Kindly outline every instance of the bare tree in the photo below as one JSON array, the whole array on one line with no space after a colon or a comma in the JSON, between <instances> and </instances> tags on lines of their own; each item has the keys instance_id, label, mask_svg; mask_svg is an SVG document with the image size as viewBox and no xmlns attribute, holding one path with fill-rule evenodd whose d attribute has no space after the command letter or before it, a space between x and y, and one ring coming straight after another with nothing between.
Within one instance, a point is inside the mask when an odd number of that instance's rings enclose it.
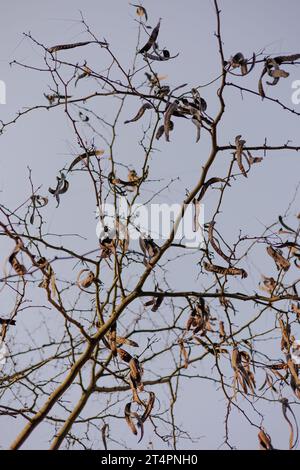
<instances>
[{"instance_id":1,"label":"bare tree","mask_svg":"<svg viewBox=\"0 0 300 470\"><path fill-rule=\"evenodd\" d=\"M252 166L261 164L268 152L299 151L299 147L287 143L275 146L266 141L252 144L238 134L232 143L224 145L233 136L223 136L220 129L227 107L225 91L229 86L258 100L274 102L274 109L300 114L277 99L272 87L270 97L266 93L266 84L279 87L292 66L299 63L300 55L270 56L261 51L246 58L239 50L225 55L221 29L221 16L218 3L214 0L216 27L215 37L221 66L211 84L190 86L179 82L173 89L157 71L161 63L175 61L179 51L169 51L160 40L161 20L150 27L147 10L136 4L137 44L130 70L114 52L108 39L98 38L81 16L87 40L71 44L45 45L28 33L24 36L42 52L44 62L38 66L16 61L11 64L48 76L50 92L43 89L45 102L22 110L9 122L1 122L1 131L9 131L29 114L44 110L62 112L71 125L78 150L72 161L57 169L57 180L48 190L34 181L34 169L29 169L30 196L14 210L1 203L0 234L6 248L0 295L15 298L11 310L1 314L1 344L9 350L6 364L0 373L1 420L16 419L16 437L10 448L19 449L41 423L45 423L51 448L108 448L112 446L129 446L130 433L136 435L136 442L143 440L144 431L174 449L197 441L197 437L177 423L176 406L184 384L208 381L215 383L215 396L205 398L209 407L222 396L224 401L224 445L232 448L229 423L233 410L255 430L261 449L272 449L272 431L264 426L265 414L260 407L270 403L268 410L282 413L287 425L280 447L297 447L298 433L295 409L300 397L299 367L293 359L294 341L300 318L300 298L298 292L300 260L300 217L288 211L261 233L249 236L241 233L233 244L226 241L219 215L231 209L225 205L225 196L237 182L251 176ZM193 126L202 157L194 186L187 189L167 239L159 241L153 239L136 222L135 206L139 203L148 208L164 193L172 190L172 180L166 186L154 180L155 156L163 139L170 143L182 120ZM64 200L75 176L80 179L100 222L99 245L93 239L84 240L80 232L80 217L78 213L78 233L71 238L63 233L49 233L45 230L49 207L54 203L64 215ZM197 231L200 206L212 192L217 198L204 226L202 246L191 248L184 238L177 240L176 233L187 211L192 207ZM143 159L139 169L117 159L118 132L127 132L127 124L134 126ZM41 312L35 328L22 331L22 342L14 333L24 312L29 309ZM260 279L247 268L258 257L273 260L275 274L266 273ZM183 259L191 266L191 277L184 282L190 289L177 290L173 286L174 272L178 277ZM201 90L217 83L217 110L212 117ZM114 116L111 120L100 113L102 100L110 100ZM240 85L245 76L252 76L258 70L261 78L249 88ZM114 426L121 421L127 425L128 436L120 436ZM119 216L121 198L126 201L128 212L125 219ZM102 56L109 59L110 65L100 72L98 60ZM140 232L139 243L130 238L130 225ZM84 51L95 48L95 60L87 62ZM223 161L222 175L215 171L215 162L222 155ZM105 204L111 204L115 211L113 219L104 212ZM201 146L203 139L209 139L210 150L205 154ZM79 88L84 81L90 88L89 93L82 95ZM150 120L139 141L140 123ZM75 62L67 58L74 48L79 59ZM132 116L128 100L136 105L136 114ZM202 287L195 283L194 270L201 278ZM205 433L205 423L200 423L198 435ZM202 374L201 364L206 364L210 372Z\"/></svg>"}]
</instances>

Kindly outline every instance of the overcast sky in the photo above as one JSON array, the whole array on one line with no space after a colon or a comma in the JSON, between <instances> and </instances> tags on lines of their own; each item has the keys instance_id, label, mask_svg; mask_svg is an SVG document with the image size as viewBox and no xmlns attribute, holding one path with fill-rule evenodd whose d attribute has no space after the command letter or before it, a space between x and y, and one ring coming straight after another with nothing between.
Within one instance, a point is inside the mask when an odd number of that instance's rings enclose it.
<instances>
[{"instance_id":1,"label":"overcast sky","mask_svg":"<svg viewBox=\"0 0 300 470\"><path fill-rule=\"evenodd\" d=\"M67 0L63 1L9 0L2 9L0 20L0 79L6 83L7 90L6 105L0 105L0 117L4 122L13 118L17 111L36 104L45 104L43 93L48 92L49 80L48 75L8 65L13 59L32 65L42 64L42 56L39 48L23 37L21 33L30 31L34 38L48 46L56 44L82 41L85 37L80 19L80 10L93 31L108 41L126 69L130 67L134 56L137 30L135 9L123 0ZM45 191L54 184L57 173L79 151L70 124L66 120L63 112L38 110L22 118L13 126L8 127L0 139L0 199L6 206L16 207L30 195L27 166L31 167L36 185L42 184ZM155 67L159 74L168 76L167 81L173 87L187 82L190 87L206 84L221 73L215 32L216 20L212 0L144 0L149 16L149 25L154 26L162 18L160 40L173 54L180 53L177 59ZM240 178L227 194L223 213L219 219L223 233L229 241L235 240L240 229L247 235L257 234L284 213L295 193L300 174L299 155L294 152L270 152L261 164L253 167L248 181ZM299 28L300 6L298 0L251 0L220 0L222 33L226 58L241 50L247 57L264 49L267 54L299 53ZM300 145L299 118L256 96L241 95L239 91L228 87L225 93L228 110L218 134L221 144L233 143L236 135L241 134L249 145L262 145L265 139L274 145L284 145L287 141ZM187 188L193 187L199 174L200 163L206 159L210 141L205 135L199 144L195 144L195 127L179 122L169 144L162 140L157 147L154 176L164 184L172 179L181 178L161 200L168 203L180 202ZM184 388L177 409L179 420L194 435L203 437L198 443L182 443L183 448L216 448L222 443L225 402L213 385L200 381ZM63 202L63 210L57 210L53 200L48 208L48 232L58 228L64 233L72 233L77 230L79 218L83 234L88 240L88 245L82 245L82 251L96 246L94 207L89 205L90 199L80 178L74 176L71 187ZM117 155L120 161L138 168L142 160L138 141L142 135L141 125L118 128ZM232 442L236 442L239 448L257 448L257 433L234 413L232 421ZM300 111L291 101L293 80L300 80L300 69L289 67L290 76L273 89L267 87L267 93ZM266 426L270 426L275 443L288 440L288 429L279 411L275 413L266 404ZM0 427L0 445L5 449L22 425L9 418ZM208 105L207 114L214 115L219 105L215 95L218 83L200 90ZM190 271L189 264L183 262L180 271L172 276L174 289L182 290L188 286L187 275ZM41 425L23 448L45 448L46 429ZM264 259L252 267L256 281L262 273L274 274L275 270L271 260ZM243 86L257 90L260 67L243 80ZM139 106L139 100L131 98L124 112L124 120L131 116ZM217 158L214 171L220 174L231 155L224 153ZM101 100L98 111L106 118L111 116L111 101ZM209 195L205 202L206 222L216 197ZM87 58L97 63L96 48L87 51ZM299 213L299 197L291 208L291 215ZM84 94L86 85L80 83L74 93ZM200 375L209 374L209 368L201 364ZM9 305L2 300L1 310L9 310ZM99 53L99 68L106 68L107 62L100 64L102 57ZM70 57L75 60L76 52L70 52ZM145 442L152 437L148 433Z\"/></svg>"}]
</instances>

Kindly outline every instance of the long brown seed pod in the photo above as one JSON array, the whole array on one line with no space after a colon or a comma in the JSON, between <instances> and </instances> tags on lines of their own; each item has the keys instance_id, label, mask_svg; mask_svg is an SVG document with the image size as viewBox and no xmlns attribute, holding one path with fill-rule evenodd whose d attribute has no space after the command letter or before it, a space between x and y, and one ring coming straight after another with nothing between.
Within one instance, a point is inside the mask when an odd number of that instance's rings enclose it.
<instances>
[{"instance_id":1,"label":"long brown seed pod","mask_svg":"<svg viewBox=\"0 0 300 470\"><path fill-rule=\"evenodd\" d=\"M107 444L106 439L109 429L109 427L107 423L105 423L101 429L101 433L103 445L104 445L104 449L107 450Z\"/></svg>"},{"instance_id":2,"label":"long brown seed pod","mask_svg":"<svg viewBox=\"0 0 300 470\"><path fill-rule=\"evenodd\" d=\"M60 177L57 177L57 185L55 189L53 189L49 187L49 192L56 198L57 202L57 207L59 206L60 200L60 195L66 193L69 187L69 183L66 179L64 174L62 172Z\"/></svg>"},{"instance_id":3,"label":"long brown seed pod","mask_svg":"<svg viewBox=\"0 0 300 470\"><path fill-rule=\"evenodd\" d=\"M224 322L222 321L220 321L219 324L219 335L221 339L226 337L226 335L224 326Z\"/></svg>"},{"instance_id":4,"label":"long brown seed pod","mask_svg":"<svg viewBox=\"0 0 300 470\"><path fill-rule=\"evenodd\" d=\"M153 106L149 103L146 103L141 106L142 107L138 110L137 114L132 118L133 119L127 120L123 123L126 124L137 121L142 117L147 109L151 109L152 107Z\"/></svg>"},{"instance_id":5,"label":"long brown seed pod","mask_svg":"<svg viewBox=\"0 0 300 470\"><path fill-rule=\"evenodd\" d=\"M104 154L104 150L99 150L91 149L93 150L88 150L85 152L77 156L73 161L69 167L67 171L68 172L69 172L80 162L93 156L101 156Z\"/></svg>"},{"instance_id":6,"label":"long brown seed pod","mask_svg":"<svg viewBox=\"0 0 300 470\"><path fill-rule=\"evenodd\" d=\"M141 54L145 54L143 53L148 52L155 43L158 36L160 27L161 19L159 19L158 23L152 31L150 36L147 42L139 52Z\"/></svg>"},{"instance_id":7,"label":"long brown seed pod","mask_svg":"<svg viewBox=\"0 0 300 470\"><path fill-rule=\"evenodd\" d=\"M258 434L258 438L261 451L262 450L273 450L273 446L272 445L270 436L261 428L261 429Z\"/></svg>"},{"instance_id":8,"label":"long brown seed pod","mask_svg":"<svg viewBox=\"0 0 300 470\"><path fill-rule=\"evenodd\" d=\"M300 54L299 54L295 53L297 54L285 55L274 57L275 62L280 65L284 62L292 62L296 61L300 59Z\"/></svg>"},{"instance_id":9,"label":"long brown seed pod","mask_svg":"<svg viewBox=\"0 0 300 470\"><path fill-rule=\"evenodd\" d=\"M74 86L76 87L79 80L80 80L84 78L91 75L92 74L92 70L87 66L86 65L82 67L83 71L82 73L78 75L75 81Z\"/></svg>"},{"instance_id":10,"label":"long brown seed pod","mask_svg":"<svg viewBox=\"0 0 300 470\"><path fill-rule=\"evenodd\" d=\"M270 277L262 276L263 280L262 283L259 283L261 290L263 290L269 293L270 294L273 292L276 286L276 282L274 278L272 277ZM262 286L260 285L263 284Z\"/></svg>"},{"instance_id":11,"label":"long brown seed pod","mask_svg":"<svg viewBox=\"0 0 300 470\"><path fill-rule=\"evenodd\" d=\"M126 404L124 412L125 412L125 418L126 422L133 433L135 435L137 435L137 430L132 419L131 406L131 402L130 402Z\"/></svg>"},{"instance_id":12,"label":"long brown seed pod","mask_svg":"<svg viewBox=\"0 0 300 470\"><path fill-rule=\"evenodd\" d=\"M129 363L132 358L132 357L128 352L121 348L119 348L118 347L117 352L121 360L123 360L125 362Z\"/></svg>"},{"instance_id":13,"label":"long brown seed pod","mask_svg":"<svg viewBox=\"0 0 300 470\"><path fill-rule=\"evenodd\" d=\"M240 364L240 354L238 349L236 348L234 348L232 352L231 361L232 368L234 369L234 370L238 368Z\"/></svg>"},{"instance_id":14,"label":"long brown seed pod","mask_svg":"<svg viewBox=\"0 0 300 470\"><path fill-rule=\"evenodd\" d=\"M268 246L266 249L268 254L271 256L276 264L278 270L282 269L287 272L290 267L290 263L287 259L282 256L281 251L282 250L275 250L272 246Z\"/></svg>"},{"instance_id":15,"label":"long brown seed pod","mask_svg":"<svg viewBox=\"0 0 300 470\"><path fill-rule=\"evenodd\" d=\"M46 50L50 53L53 53L61 50L65 50L75 48L84 46L90 44L95 43L99 43L100 45L107 46L107 43L95 41L86 41L84 42L80 42L68 44L56 45L49 48Z\"/></svg>"},{"instance_id":16,"label":"long brown seed pod","mask_svg":"<svg viewBox=\"0 0 300 470\"><path fill-rule=\"evenodd\" d=\"M282 398L281 400L282 406L282 410L284 419L286 420L290 428L289 448L292 449L295 447L298 441L298 426L296 418L289 404L289 402L287 398ZM292 424L287 415L287 414L288 409L290 411L291 415L292 415L296 425L296 433L295 442L294 439L294 429Z\"/></svg>"},{"instance_id":17,"label":"long brown seed pod","mask_svg":"<svg viewBox=\"0 0 300 470\"><path fill-rule=\"evenodd\" d=\"M222 178L214 177L212 178L211 178L204 183L199 194L198 199L197 197L198 203L204 196L204 195L209 187L210 186L215 183L219 182L223 182L224 183L229 185L227 186L230 186L228 182Z\"/></svg>"},{"instance_id":18,"label":"long brown seed pod","mask_svg":"<svg viewBox=\"0 0 300 470\"><path fill-rule=\"evenodd\" d=\"M164 130L166 139L168 142L170 141L169 136L171 129L171 117L173 113L177 110L178 106L178 100L176 100L168 106L165 112L164 119Z\"/></svg>"},{"instance_id":19,"label":"long brown seed pod","mask_svg":"<svg viewBox=\"0 0 300 470\"><path fill-rule=\"evenodd\" d=\"M16 325L16 321L11 319L8 319L0 318L0 324L9 325L14 325L12 326Z\"/></svg>"},{"instance_id":20,"label":"long brown seed pod","mask_svg":"<svg viewBox=\"0 0 300 470\"><path fill-rule=\"evenodd\" d=\"M15 254L14 254L9 257L9 261L11 265L15 271L19 276L24 276L27 272L27 271L24 265L20 263L19 262L17 259Z\"/></svg>"},{"instance_id":21,"label":"long brown seed pod","mask_svg":"<svg viewBox=\"0 0 300 470\"><path fill-rule=\"evenodd\" d=\"M18 261L16 257L17 253L21 250L22 243L20 240L16 242L16 244L15 248L9 257L8 260L12 267L19 276L24 276L27 272L27 270L25 266Z\"/></svg>"},{"instance_id":22,"label":"long brown seed pod","mask_svg":"<svg viewBox=\"0 0 300 470\"><path fill-rule=\"evenodd\" d=\"M236 151L234 152L235 158L237 162L239 168L242 174L247 178L247 174L242 162L243 150L245 142L244 140L241 140L241 135L237 135L235 139Z\"/></svg>"},{"instance_id":23,"label":"long brown seed pod","mask_svg":"<svg viewBox=\"0 0 300 470\"><path fill-rule=\"evenodd\" d=\"M267 72L267 67L265 66L262 71L261 75L259 79L258 86L258 90L260 95L264 100L265 96L265 92L264 91L262 79L263 77Z\"/></svg>"},{"instance_id":24,"label":"long brown seed pod","mask_svg":"<svg viewBox=\"0 0 300 470\"><path fill-rule=\"evenodd\" d=\"M195 125L197 130L196 133L196 144L200 139L201 135L202 121L200 112L196 112L198 113L194 113L192 119L193 124Z\"/></svg>"},{"instance_id":25,"label":"long brown seed pod","mask_svg":"<svg viewBox=\"0 0 300 470\"><path fill-rule=\"evenodd\" d=\"M116 343L119 344L124 344L133 347L139 347L138 343L135 342L127 338L122 337L118 336L116 336Z\"/></svg>"},{"instance_id":26,"label":"long brown seed pod","mask_svg":"<svg viewBox=\"0 0 300 470\"><path fill-rule=\"evenodd\" d=\"M287 364L285 363L276 363L278 364L274 364L267 366L267 367L272 370L278 370L287 369Z\"/></svg>"},{"instance_id":27,"label":"long brown seed pod","mask_svg":"<svg viewBox=\"0 0 300 470\"><path fill-rule=\"evenodd\" d=\"M186 348L184 347L184 343L183 339L180 339L178 342L180 349L180 351L182 355L184 360L184 364L183 366L185 369L188 368L188 354Z\"/></svg>"},{"instance_id":28,"label":"long brown seed pod","mask_svg":"<svg viewBox=\"0 0 300 470\"><path fill-rule=\"evenodd\" d=\"M143 6L135 4L129 4L132 6L136 7L136 14L140 17L145 16L146 23L148 21L148 17L146 9Z\"/></svg>"},{"instance_id":29,"label":"long brown seed pod","mask_svg":"<svg viewBox=\"0 0 300 470\"><path fill-rule=\"evenodd\" d=\"M76 282L79 288L87 288L91 286L95 281L95 277L93 272L87 269L82 269L79 273L77 277L77 281ZM81 276L84 272L86 272L88 273L86 277L82 280L80 280Z\"/></svg>"},{"instance_id":30,"label":"long brown seed pod","mask_svg":"<svg viewBox=\"0 0 300 470\"><path fill-rule=\"evenodd\" d=\"M223 275L231 275L236 276L234 275L239 275L243 278L245 278L248 276L247 272L243 269L232 267L227 268L216 265L206 262L204 262L203 265L204 267L207 271Z\"/></svg>"},{"instance_id":31,"label":"long brown seed pod","mask_svg":"<svg viewBox=\"0 0 300 470\"><path fill-rule=\"evenodd\" d=\"M133 380L139 384L141 381L141 370L139 362L137 358L134 358L132 357L129 362L130 372L131 370L131 376Z\"/></svg>"},{"instance_id":32,"label":"long brown seed pod","mask_svg":"<svg viewBox=\"0 0 300 470\"><path fill-rule=\"evenodd\" d=\"M148 404L147 402L146 408L141 418L142 422L145 422L150 415L153 409L155 400L155 393L153 392L149 392L149 397Z\"/></svg>"},{"instance_id":33,"label":"long brown seed pod","mask_svg":"<svg viewBox=\"0 0 300 470\"><path fill-rule=\"evenodd\" d=\"M171 59L177 58L179 55L179 53L175 54L176 55L171 56L169 51L165 49L162 52L162 54L158 54L156 51L155 54L147 53L144 54L144 58L154 61L167 61Z\"/></svg>"},{"instance_id":34,"label":"long brown seed pod","mask_svg":"<svg viewBox=\"0 0 300 470\"><path fill-rule=\"evenodd\" d=\"M217 253L226 261L230 264L231 260L228 256L223 253L221 249L218 245L214 238L213 232L214 228L215 222L211 222L209 225L208 232L208 239L211 244L211 245L216 252Z\"/></svg>"},{"instance_id":35,"label":"long brown seed pod","mask_svg":"<svg viewBox=\"0 0 300 470\"><path fill-rule=\"evenodd\" d=\"M164 294L160 295L155 299L151 310L152 312L156 312L161 305L163 301L164 297L163 295Z\"/></svg>"}]
</instances>

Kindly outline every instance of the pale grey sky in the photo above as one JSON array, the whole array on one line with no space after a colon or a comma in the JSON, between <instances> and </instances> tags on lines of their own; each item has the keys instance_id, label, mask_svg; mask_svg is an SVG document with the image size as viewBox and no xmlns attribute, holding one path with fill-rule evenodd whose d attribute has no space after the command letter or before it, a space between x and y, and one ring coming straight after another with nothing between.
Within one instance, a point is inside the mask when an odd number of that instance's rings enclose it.
<instances>
[{"instance_id":1,"label":"pale grey sky","mask_svg":"<svg viewBox=\"0 0 300 470\"><path fill-rule=\"evenodd\" d=\"M137 27L135 21L135 9L123 0L68 0L62 1L12 0L3 5L0 20L0 80L4 80L7 86L7 105L0 105L0 118L4 121L11 119L17 111L34 104L46 104L43 95L49 84L48 75L7 65L13 59L33 65L42 64L42 57L39 49L21 36L23 32L30 32L39 41L48 46L84 40L83 28L80 22L80 10L93 31L101 38L106 38L126 68L130 67L134 56ZM27 165L32 169L35 184L43 184L44 193L55 181L57 173L78 151L72 129L62 112L37 110L22 118L13 126L8 127L0 139L1 170L0 175L0 199L7 206L16 207L30 195ZM216 21L212 0L144 0L151 27L162 17L160 40L174 53L181 53L176 60L154 66L157 72L168 75L167 82L173 86L188 82L190 87L207 83L221 73L215 33ZM235 240L240 229L249 236L259 233L285 211L294 194L300 175L299 155L294 152L270 152L261 164L253 167L248 180L238 179L225 198L224 212L218 220L229 243ZM218 0L221 9L222 33L226 58L241 50L247 57L265 48L266 53L275 54L299 52L299 28L300 6L298 0L251 0ZM242 98L239 91L228 87L225 93L228 110L219 132L221 144L233 143L236 135L241 134L250 145L262 145L266 137L274 145L281 145L289 141L300 146L299 117L291 115L274 104L246 94ZM165 202L180 202L185 193L185 189L193 186L199 174L199 163L206 159L209 142L205 133L199 144L195 144L195 129L190 123L178 122L169 144L162 139L157 146L160 151L153 155L154 167L153 179L162 178L162 186L171 179L180 176L180 181L161 199ZM182 448L216 448L223 442L225 405L222 395L216 392L214 385L202 380L197 382L187 381L177 405L178 422L194 436L203 436L198 443L182 442ZM75 233L79 231L88 239L88 243L70 240L70 246L82 243L82 251L96 247L94 208L80 178L74 174L69 192L65 196L58 211L55 207L55 201L51 199L47 220L49 232ZM141 125L137 124L118 128L117 156L121 162L129 163L138 168L143 158L137 141L142 137ZM257 433L234 411L231 420L231 441L241 448L257 448ZM264 410L274 444L288 440L288 430L279 410L274 411L271 404L266 404ZM270 96L281 99L291 108L292 82L300 78L300 69L289 67L290 76L273 89L266 88ZM6 448L23 424L9 417L0 423L0 447ZM47 426L42 424L31 436L23 448L45 448L47 444ZM188 286L187 275L191 269L187 261L182 261L179 272L172 275L173 288L182 290ZM208 104L208 114L213 115L219 106L215 94L217 83L200 91ZM253 268L256 281L266 270L271 276L275 272L273 261L265 258ZM257 68L253 73L243 79L243 86L256 89L261 67ZM94 107L106 118L111 117L111 101L100 100ZM97 49L91 47L86 53L89 59L104 69L108 62L101 63L102 57ZM126 445L143 449L151 437L150 427L145 430L144 441L137 446L135 438L128 438ZM123 114L125 121L138 107L139 101L131 97ZM230 154L219 154L213 173L221 173ZM210 194L205 201L205 217L207 222L216 197ZM126 424L118 422L114 430L116 436L123 437ZM210 364L201 364L199 375L210 374ZM86 84L80 83L75 93L84 93ZM10 308L5 303L0 307L4 312ZM70 52L69 58L76 58L76 52ZM94 398L89 407L98 406ZM162 444L154 439L154 443L161 449ZM252 314L247 306L243 314ZM250 278L248 290L254 288ZM196 277L197 266L191 268ZM231 79L240 84L240 79ZM293 205L292 214L297 212ZM28 322L35 324L31 317Z\"/></svg>"}]
</instances>

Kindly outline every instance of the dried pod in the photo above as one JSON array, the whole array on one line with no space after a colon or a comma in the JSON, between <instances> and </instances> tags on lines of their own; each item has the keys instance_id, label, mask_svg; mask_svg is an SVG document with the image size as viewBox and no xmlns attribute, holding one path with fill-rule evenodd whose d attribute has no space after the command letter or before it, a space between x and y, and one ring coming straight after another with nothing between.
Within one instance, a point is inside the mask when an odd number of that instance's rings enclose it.
<instances>
[{"instance_id":1,"label":"dried pod","mask_svg":"<svg viewBox=\"0 0 300 470\"><path fill-rule=\"evenodd\" d=\"M240 354L238 349L236 348L234 348L232 352L231 360L231 364L233 369L237 369L240 364Z\"/></svg>"},{"instance_id":2,"label":"dried pod","mask_svg":"<svg viewBox=\"0 0 300 470\"><path fill-rule=\"evenodd\" d=\"M74 86L76 87L79 80L80 80L91 75L92 74L92 70L88 67L85 65L82 67L83 71L83 72L77 76Z\"/></svg>"},{"instance_id":3,"label":"dried pod","mask_svg":"<svg viewBox=\"0 0 300 470\"><path fill-rule=\"evenodd\" d=\"M261 428L261 429L258 434L258 438L261 451L262 450L273 450L273 446L272 445L270 436Z\"/></svg>"},{"instance_id":4,"label":"dried pod","mask_svg":"<svg viewBox=\"0 0 300 470\"><path fill-rule=\"evenodd\" d=\"M268 254L271 256L276 264L277 269L280 270L282 269L287 272L290 267L290 263L287 259L282 256L282 252L283 251L274 249L272 246L268 246L266 249Z\"/></svg>"},{"instance_id":5,"label":"dried pod","mask_svg":"<svg viewBox=\"0 0 300 470\"><path fill-rule=\"evenodd\" d=\"M247 174L242 162L242 157L244 154L244 145L246 142L245 140L241 140L241 135L237 135L239 136L236 136L235 141L236 149L234 153L236 161L237 161L239 169L246 178L247 176Z\"/></svg>"},{"instance_id":6,"label":"dried pod","mask_svg":"<svg viewBox=\"0 0 300 470\"><path fill-rule=\"evenodd\" d=\"M90 149L85 152L77 156L73 161L69 167L67 171L70 172L77 164L86 159L88 159L93 156L97 156L95 157L101 156L104 154L104 150L103 150Z\"/></svg>"},{"instance_id":7,"label":"dried pod","mask_svg":"<svg viewBox=\"0 0 300 470\"><path fill-rule=\"evenodd\" d=\"M65 50L79 47L84 46L97 41L87 41L83 42L79 42L70 44L65 44L53 46L47 49L48 52L51 53L57 52L61 50Z\"/></svg>"},{"instance_id":8,"label":"dried pod","mask_svg":"<svg viewBox=\"0 0 300 470\"><path fill-rule=\"evenodd\" d=\"M164 299L164 296L163 295L160 295L154 300L153 307L151 308L151 312L157 312L157 311L161 305Z\"/></svg>"},{"instance_id":9,"label":"dried pod","mask_svg":"<svg viewBox=\"0 0 300 470\"><path fill-rule=\"evenodd\" d=\"M282 411L284 419L286 420L288 424L290 429L289 448L292 449L297 445L298 439L298 427L297 420L292 409L289 404L289 402L287 398L283 398L280 400L282 404ZM294 428L288 416L288 410L292 416L294 420L296 429L296 433L295 440L294 439Z\"/></svg>"},{"instance_id":10,"label":"dried pod","mask_svg":"<svg viewBox=\"0 0 300 470\"><path fill-rule=\"evenodd\" d=\"M169 143L169 134L171 130L172 127L171 122L171 117L173 113L177 110L179 102L180 101L176 100L172 103L168 103L168 105L164 115L164 131L166 139Z\"/></svg>"},{"instance_id":11,"label":"dried pod","mask_svg":"<svg viewBox=\"0 0 300 470\"><path fill-rule=\"evenodd\" d=\"M136 7L136 14L140 17L145 16L146 23L148 21L148 17L146 9L142 6L141 5L131 4L131 5Z\"/></svg>"},{"instance_id":12,"label":"dried pod","mask_svg":"<svg viewBox=\"0 0 300 470\"><path fill-rule=\"evenodd\" d=\"M145 422L150 415L153 409L155 400L155 396L154 392L149 392L149 398L148 402L146 406L146 408L141 418L142 422Z\"/></svg>"},{"instance_id":13,"label":"dried pod","mask_svg":"<svg viewBox=\"0 0 300 470\"><path fill-rule=\"evenodd\" d=\"M209 225L208 232L208 239L213 248L223 259L229 263L231 262L231 259L225 254L224 254L219 245L219 243L214 237L214 228L215 222L211 222Z\"/></svg>"},{"instance_id":14,"label":"dried pod","mask_svg":"<svg viewBox=\"0 0 300 470\"><path fill-rule=\"evenodd\" d=\"M291 311L295 313L296 313L297 316L300 320L300 305L292 304L291 307Z\"/></svg>"},{"instance_id":15,"label":"dried pod","mask_svg":"<svg viewBox=\"0 0 300 470\"><path fill-rule=\"evenodd\" d=\"M116 336L116 343L119 344L124 344L133 347L139 347L139 345L135 342L127 338L122 337L118 336Z\"/></svg>"},{"instance_id":16,"label":"dried pod","mask_svg":"<svg viewBox=\"0 0 300 470\"><path fill-rule=\"evenodd\" d=\"M161 19L152 31L150 36L147 42L139 52L141 54L145 54L143 53L148 52L155 43L157 39L159 32Z\"/></svg>"},{"instance_id":17,"label":"dried pod","mask_svg":"<svg viewBox=\"0 0 300 470\"><path fill-rule=\"evenodd\" d=\"M118 356L119 354L120 359L127 363L129 363L132 358L132 357L128 352L121 348L118 348L117 350Z\"/></svg>"},{"instance_id":18,"label":"dried pod","mask_svg":"<svg viewBox=\"0 0 300 470\"><path fill-rule=\"evenodd\" d=\"M225 338L226 336L224 325L224 323L225 322L221 321L219 323L219 335L221 339Z\"/></svg>"},{"instance_id":19,"label":"dried pod","mask_svg":"<svg viewBox=\"0 0 300 470\"><path fill-rule=\"evenodd\" d=\"M273 292L277 284L274 278L272 277L270 277L262 276L263 280L261 284L260 282L261 289L269 293L270 294ZM262 283L262 287L261 285Z\"/></svg>"},{"instance_id":20,"label":"dried pod","mask_svg":"<svg viewBox=\"0 0 300 470\"><path fill-rule=\"evenodd\" d=\"M87 269L84 269L80 271L77 278L77 285L81 288L87 288L91 286L95 281L95 277L93 272ZM80 280L81 276L84 272L86 272L88 273L86 277L84 279Z\"/></svg>"},{"instance_id":21,"label":"dried pod","mask_svg":"<svg viewBox=\"0 0 300 470\"><path fill-rule=\"evenodd\" d=\"M200 193L197 199L198 201L199 202L204 196L208 188L213 184L218 182L222 182L230 186L230 184L225 180L221 178L216 177L212 177L214 178L211 178L204 183L200 191Z\"/></svg>"},{"instance_id":22,"label":"dried pod","mask_svg":"<svg viewBox=\"0 0 300 470\"><path fill-rule=\"evenodd\" d=\"M186 348L185 348L183 339L179 339L181 340L178 340L179 348L180 346L180 351L182 355L184 360L184 364L183 366L184 368L188 368L188 366L189 360L188 362L189 357Z\"/></svg>"},{"instance_id":23,"label":"dried pod","mask_svg":"<svg viewBox=\"0 0 300 470\"><path fill-rule=\"evenodd\" d=\"M252 165L254 164L259 163L263 160L263 157L253 157L249 150L246 150L247 154L247 157L246 157L250 167Z\"/></svg>"},{"instance_id":24,"label":"dried pod","mask_svg":"<svg viewBox=\"0 0 300 470\"><path fill-rule=\"evenodd\" d=\"M236 276L234 275L239 275L243 278L245 278L248 276L247 272L243 269L232 267L227 268L216 265L206 262L204 262L203 265L205 269L207 271L223 275L231 275Z\"/></svg>"},{"instance_id":25,"label":"dried pod","mask_svg":"<svg viewBox=\"0 0 300 470\"><path fill-rule=\"evenodd\" d=\"M153 106L149 103L144 103L138 111L137 113L132 119L124 121L124 124L126 124L137 121L138 120L142 117L147 109L151 109L152 107Z\"/></svg>"},{"instance_id":26,"label":"dried pod","mask_svg":"<svg viewBox=\"0 0 300 470\"><path fill-rule=\"evenodd\" d=\"M141 383L142 369L139 362L137 358L132 357L129 362L130 371L131 379L138 385L142 384Z\"/></svg>"},{"instance_id":27,"label":"dried pod","mask_svg":"<svg viewBox=\"0 0 300 470\"><path fill-rule=\"evenodd\" d=\"M135 436L136 434L137 436L137 430L132 419L131 406L131 402L129 403L127 403L125 407L125 419L129 427Z\"/></svg>"},{"instance_id":28,"label":"dried pod","mask_svg":"<svg viewBox=\"0 0 300 470\"><path fill-rule=\"evenodd\" d=\"M19 239L16 243L16 247L15 248L9 257L8 260L12 267L19 276L24 276L27 272L27 270L25 266L18 261L16 257L18 252L20 251L22 246L22 243Z\"/></svg>"},{"instance_id":29,"label":"dried pod","mask_svg":"<svg viewBox=\"0 0 300 470\"><path fill-rule=\"evenodd\" d=\"M11 325L15 326L16 325L16 321L11 319L8 319L0 318L0 324L5 325Z\"/></svg>"},{"instance_id":30,"label":"dried pod","mask_svg":"<svg viewBox=\"0 0 300 470\"><path fill-rule=\"evenodd\" d=\"M141 248L144 255L144 263L147 267L149 262L151 262L154 257L159 254L160 250L158 246L153 240L150 236L146 237L141 237L139 238L139 242L140 248Z\"/></svg>"},{"instance_id":31,"label":"dried pod","mask_svg":"<svg viewBox=\"0 0 300 470\"><path fill-rule=\"evenodd\" d=\"M57 207L59 206L60 200L60 195L66 193L69 187L69 183L66 179L65 175L62 172L60 177L57 177L57 185L55 189L50 188L48 189L51 194L56 198L57 202Z\"/></svg>"}]
</instances>

